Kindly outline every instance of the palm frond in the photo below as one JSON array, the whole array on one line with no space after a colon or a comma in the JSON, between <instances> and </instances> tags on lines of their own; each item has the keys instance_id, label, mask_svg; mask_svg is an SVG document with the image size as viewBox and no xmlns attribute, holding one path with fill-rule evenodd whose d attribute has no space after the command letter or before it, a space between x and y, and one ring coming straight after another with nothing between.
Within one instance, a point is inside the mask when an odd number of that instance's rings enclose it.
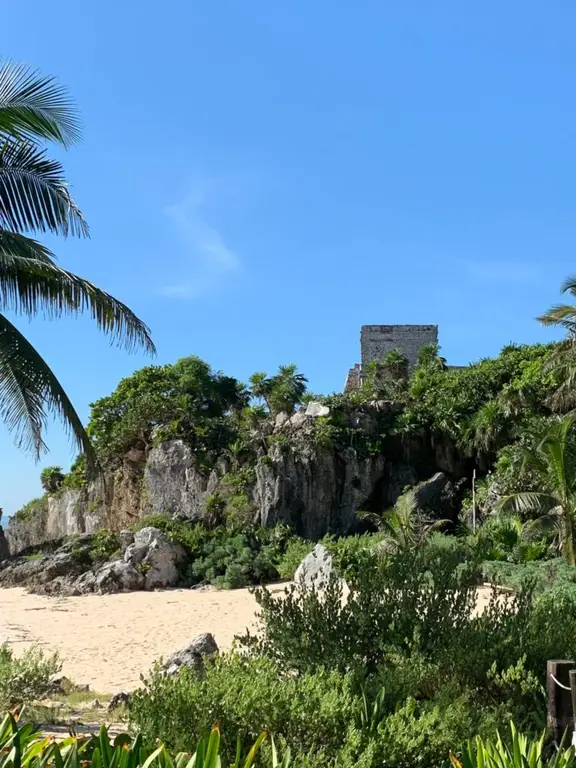
<instances>
[{"instance_id":1,"label":"palm frond","mask_svg":"<svg viewBox=\"0 0 576 768\"><path fill-rule=\"evenodd\" d=\"M15 433L18 446L33 450L37 458L45 448L42 435L49 414L55 415L61 419L78 449L85 454L91 467L98 464L92 445L84 427L72 404L54 374L36 350L5 316L0 313L0 416L10 431Z\"/></svg>"},{"instance_id":2,"label":"palm frond","mask_svg":"<svg viewBox=\"0 0 576 768\"><path fill-rule=\"evenodd\" d=\"M538 492L523 492L510 495L505 497L499 501L495 508L497 513L511 513L519 515L526 514L535 514L540 515L549 514L552 510L556 510L559 505L558 499L553 496L554 495Z\"/></svg>"},{"instance_id":3,"label":"palm frond","mask_svg":"<svg viewBox=\"0 0 576 768\"><path fill-rule=\"evenodd\" d=\"M524 525L524 529L526 538L535 537L540 537L544 534L553 531L558 533L562 536L564 532L564 522L561 508L557 507L541 517L527 521Z\"/></svg>"},{"instance_id":4,"label":"palm frond","mask_svg":"<svg viewBox=\"0 0 576 768\"><path fill-rule=\"evenodd\" d=\"M573 275L566 278L563 282L561 286L561 293L569 293L574 296L576 296L576 275Z\"/></svg>"},{"instance_id":5,"label":"palm frond","mask_svg":"<svg viewBox=\"0 0 576 768\"><path fill-rule=\"evenodd\" d=\"M0 308L33 317L40 312L51 319L67 314L75 314L88 311L101 330L110 335L119 344L130 350L140 346L150 353L156 353L148 328L127 306L91 283L57 266L50 258L51 252L32 239L21 236L14 238L11 234L0 231Z\"/></svg>"},{"instance_id":6,"label":"palm frond","mask_svg":"<svg viewBox=\"0 0 576 768\"><path fill-rule=\"evenodd\" d=\"M576 306L569 304L558 304L553 306L544 314L536 318L542 325L549 326L558 326L563 328L569 335L574 336L576 333Z\"/></svg>"},{"instance_id":7,"label":"palm frond","mask_svg":"<svg viewBox=\"0 0 576 768\"><path fill-rule=\"evenodd\" d=\"M57 234L87 236L89 231L88 226L81 212L70 195L61 164L57 161L48 159L44 150L27 141L5 140L0 149L0 227L17 232L30 231L52 232Z\"/></svg>"},{"instance_id":8,"label":"palm frond","mask_svg":"<svg viewBox=\"0 0 576 768\"><path fill-rule=\"evenodd\" d=\"M59 85L56 79L42 74L36 70L25 65L6 61L0 64L0 133L22 139L42 139L56 142L66 147L79 139L81 134L79 117L74 105L65 88Z\"/></svg>"},{"instance_id":9,"label":"palm frond","mask_svg":"<svg viewBox=\"0 0 576 768\"><path fill-rule=\"evenodd\" d=\"M561 419L552 421L537 451L542 457L548 468L548 478L555 493L564 501L568 498L576 485L576 456L574 442L571 437L575 419L573 415L568 415Z\"/></svg>"},{"instance_id":10,"label":"palm frond","mask_svg":"<svg viewBox=\"0 0 576 768\"><path fill-rule=\"evenodd\" d=\"M556 344L545 366L546 373L552 373L557 384L557 389L547 398L546 405L556 411L566 412L576 405L576 346L573 338L569 338Z\"/></svg>"},{"instance_id":11,"label":"palm frond","mask_svg":"<svg viewBox=\"0 0 576 768\"><path fill-rule=\"evenodd\" d=\"M3 266L10 260L30 260L43 263L54 264L56 260L56 255L43 245L37 241L22 234L6 230L0 229L0 257Z\"/></svg>"}]
</instances>

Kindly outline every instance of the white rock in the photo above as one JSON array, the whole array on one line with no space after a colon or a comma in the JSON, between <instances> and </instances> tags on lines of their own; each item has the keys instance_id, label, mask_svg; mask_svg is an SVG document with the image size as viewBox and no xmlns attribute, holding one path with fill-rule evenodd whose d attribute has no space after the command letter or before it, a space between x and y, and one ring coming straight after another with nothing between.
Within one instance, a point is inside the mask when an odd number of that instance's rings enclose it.
<instances>
[{"instance_id":1,"label":"white rock","mask_svg":"<svg viewBox=\"0 0 576 768\"><path fill-rule=\"evenodd\" d=\"M304 423L307 419L306 413L302 412L295 412L290 418L288 423L294 427L298 427Z\"/></svg>"},{"instance_id":2,"label":"white rock","mask_svg":"<svg viewBox=\"0 0 576 768\"><path fill-rule=\"evenodd\" d=\"M127 547L123 560L144 575L145 589L162 588L175 585L179 578L178 566L185 558L185 552L181 546L170 541L167 535L162 531L154 527L146 527L135 533L134 543Z\"/></svg>"},{"instance_id":3,"label":"white rock","mask_svg":"<svg viewBox=\"0 0 576 768\"><path fill-rule=\"evenodd\" d=\"M308 403L305 413L306 416L317 417L323 417L328 416L330 412L330 408L316 401L312 401Z\"/></svg>"},{"instance_id":4,"label":"white rock","mask_svg":"<svg viewBox=\"0 0 576 768\"><path fill-rule=\"evenodd\" d=\"M317 544L312 551L302 560L295 573L295 580L297 584L306 589L315 588L320 589L326 586L330 580L332 573L333 565L332 556L322 544Z\"/></svg>"}]
</instances>

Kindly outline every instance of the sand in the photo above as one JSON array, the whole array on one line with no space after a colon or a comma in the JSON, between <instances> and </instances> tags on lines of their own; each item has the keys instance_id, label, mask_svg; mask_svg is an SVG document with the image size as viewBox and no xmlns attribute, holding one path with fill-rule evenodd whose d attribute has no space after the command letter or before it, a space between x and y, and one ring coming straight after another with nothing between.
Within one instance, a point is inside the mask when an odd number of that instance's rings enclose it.
<instances>
[{"instance_id":1,"label":"sand","mask_svg":"<svg viewBox=\"0 0 576 768\"><path fill-rule=\"evenodd\" d=\"M115 595L54 598L28 594L24 589L0 589L0 643L8 642L18 653L34 644L49 652L58 652L63 662L63 674L79 684L89 684L92 690L104 694L112 694L122 690L132 690L140 685L140 675L148 672L156 660L183 648L200 632L212 632L221 651L231 649L235 635L243 634L246 628L257 629L256 603L249 591L244 589L225 591L170 590L155 592L135 592ZM482 587L479 591L477 610L482 610L488 599L491 590ZM285 585L275 585L273 592L282 593Z\"/></svg>"},{"instance_id":2,"label":"sand","mask_svg":"<svg viewBox=\"0 0 576 768\"><path fill-rule=\"evenodd\" d=\"M57 651L63 661L63 674L77 683L88 683L92 690L102 693L113 693L138 687L141 674L147 674L156 659L182 649L200 632L212 632L221 651L229 649L236 635L256 626L256 602L248 590L220 591L171 590L155 592L138 592L100 596L92 595L64 598L52 598L28 594L24 589L0 589L0 642L8 642L17 652L35 644L48 652Z\"/></svg>"}]
</instances>

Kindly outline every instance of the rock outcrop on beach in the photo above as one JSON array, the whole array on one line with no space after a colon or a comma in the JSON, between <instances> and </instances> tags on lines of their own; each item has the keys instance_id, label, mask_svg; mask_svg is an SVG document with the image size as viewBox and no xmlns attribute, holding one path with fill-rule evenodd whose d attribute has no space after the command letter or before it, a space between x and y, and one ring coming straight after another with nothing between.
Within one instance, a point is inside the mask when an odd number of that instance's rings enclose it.
<instances>
[{"instance_id":1,"label":"rock outcrop on beach","mask_svg":"<svg viewBox=\"0 0 576 768\"><path fill-rule=\"evenodd\" d=\"M202 633L194 638L188 646L168 657L161 667L165 674L171 677L178 675L182 667L187 667L201 674L204 672L205 660L213 657L219 650L215 640L211 633Z\"/></svg>"},{"instance_id":2,"label":"rock outcrop on beach","mask_svg":"<svg viewBox=\"0 0 576 768\"><path fill-rule=\"evenodd\" d=\"M66 540L51 553L40 553L11 558L0 564L0 587L24 586L39 594L78 595L94 593L105 594L171 587L176 585L180 577L180 568L185 564L186 554L181 546L170 541L164 532L154 527L145 527L133 535L133 541L125 550L122 556L106 562L94 562L91 549L92 539L90 534Z\"/></svg>"}]
</instances>

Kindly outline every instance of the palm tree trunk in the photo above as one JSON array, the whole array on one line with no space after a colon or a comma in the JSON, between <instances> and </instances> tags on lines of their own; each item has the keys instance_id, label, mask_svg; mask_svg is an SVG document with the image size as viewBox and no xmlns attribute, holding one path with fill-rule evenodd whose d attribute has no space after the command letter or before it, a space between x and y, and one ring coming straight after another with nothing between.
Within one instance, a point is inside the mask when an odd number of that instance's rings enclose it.
<instances>
[{"instance_id":1,"label":"palm tree trunk","mask_svg":"<svg viewBox=\"0 0 576 768\"><path fill-rule=\"evenodd\" d=\"M565 527L565 533L566 533L564 546L566 559L569 565L574 566L576 565L576 557L575 553L576 549L574 538L574 526L572 505L568 504L564 507Z\"/></svg>"}]
</instances>

